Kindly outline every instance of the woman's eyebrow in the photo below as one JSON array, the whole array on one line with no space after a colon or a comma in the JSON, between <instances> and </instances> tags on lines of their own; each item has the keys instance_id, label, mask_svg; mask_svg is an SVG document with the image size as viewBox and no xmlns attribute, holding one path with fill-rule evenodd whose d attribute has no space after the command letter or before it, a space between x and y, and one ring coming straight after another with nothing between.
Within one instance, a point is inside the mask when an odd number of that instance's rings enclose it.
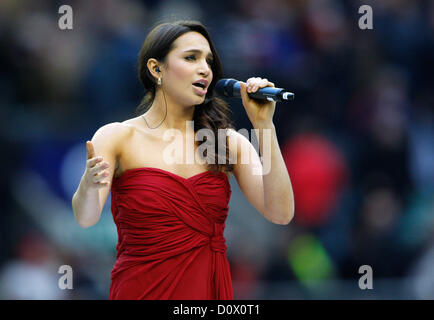
<instances>
[{"instance_id":1,"label":"woman's eyebrow","mask_svg":"<svg viewBox=\"0 0 434 320\"><path fill-rule=\"evenodd\" d=\"M202 51L198 49L190 49L183 52L189 52L202 53ZM213 58L213 56L211 52L209 52L207 56Z\"/></svg>"}]
</instances>

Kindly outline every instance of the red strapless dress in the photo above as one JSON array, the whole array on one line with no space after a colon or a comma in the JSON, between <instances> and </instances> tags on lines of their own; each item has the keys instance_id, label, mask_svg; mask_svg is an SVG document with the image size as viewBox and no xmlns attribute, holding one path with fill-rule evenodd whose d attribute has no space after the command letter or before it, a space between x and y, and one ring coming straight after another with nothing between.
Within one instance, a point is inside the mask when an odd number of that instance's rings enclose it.
<instances>
[{"instance_id":1,"label":"red strapless dress","mask_svg":"<svg viewBox=\"0 0 434 320\"><path fill-rule=\"evenodd\" d=\"M117 227L118 239L116 261L111 274L111 283L109 299L212 300L233 300L232 282L226 252L225 239L223 235L231 192L230 185L227 176L222 172L216 173L205 171L187 179L173 173L157 168L144 167L127 170L119 178L114 179L111 189L111 208L114 221Z\"/></svg>"}]
</instances>

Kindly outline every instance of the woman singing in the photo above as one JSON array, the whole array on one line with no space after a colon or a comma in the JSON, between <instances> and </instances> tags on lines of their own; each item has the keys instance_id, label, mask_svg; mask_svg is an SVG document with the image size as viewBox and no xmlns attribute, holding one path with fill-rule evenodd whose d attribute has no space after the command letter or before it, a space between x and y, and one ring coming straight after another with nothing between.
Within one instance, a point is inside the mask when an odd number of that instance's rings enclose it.
<instances>
[{"instance_id":1,"label":"woman singing","mask_svg":"<svg viewBox=\"0 0 434 320\"><path fill-rule=\"evenodd\" d=\"M251 78L241 85L242 102L253 127L258 130L260 153L264 154L263 132L269 132L269 156L261 160L249 140L233 129L229 117L229 109L226 103L213 95L216 82L223 76L221 62L207 31L201 23L192 21L159 24L148 35L139 54L139 77L147 92L139 107L139 116L125 121L108 124L101 127L87 144L86 169L72 201L75 218L81 227L86 228L97 224L110 190L112 216L117 227L118 237L116 261L112 271L109 299L233 299L233 289L223 233L231 192L228 179L233 174L245 196L260 213L272 223L286 225L293 219L294 206L293 193L289 175L280 151L272 118L275 110L275 102L263 102L249 98L248 93L273 84L266 79ZM204 129L214 134L216 143L202 152L195 134ZM245 149L253 155L248 161L240 161ZM180 139L167 139L174 131ZM264 172L265 161L270 169Z\"/></svg>"}]
</instances>

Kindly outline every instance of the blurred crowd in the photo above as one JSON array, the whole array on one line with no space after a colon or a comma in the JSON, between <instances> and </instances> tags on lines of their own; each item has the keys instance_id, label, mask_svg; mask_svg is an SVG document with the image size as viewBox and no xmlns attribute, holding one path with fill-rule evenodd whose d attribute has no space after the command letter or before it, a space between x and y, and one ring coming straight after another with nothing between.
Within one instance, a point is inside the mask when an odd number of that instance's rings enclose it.
<instances>
[{"instance_id":1,"label":"blurred crowd","mask_svg":"<svg viewBox=\"0 0 434 320\"><path fill-rule=\"evenodd\" d=\"M68 2L51 0L1 0L0 5L0 141L2 146L0 192L2 211L0 217L0 299L107 299L117 237L108 200L100 222L92 228L82 230L73 218L71 201L85 166L85 142L104 124L123 121L135 116L135 110L144 93L137 76L137 57L146 35L155 24L169 20L186 19L199 20L207 26L222 61L225 76L245 81L252 76L263 77L295 93L295 101L277 104L274 120L281 149L292 181L295 197L295 219L287 226L274 225L267 221L246 201L235 180L231 180L232 196L225 234L236 299L290 299L341 298L434 299L434 2L402 0L363 1L325 0L224 0L218 1L172 0L76 0ZM252 128L239 100L229 100L236 129ZM74 290L59 290L60 265L70 265L74 271ZM73 30L60 30L58 8L67 3L73 8ZM358 22L361 16L358 10L361 5L371 5L373 12L373 30L360 30ZM361 265L372 266L374 290L361 290L358 286Z\"/></svg>"}]
</instances>

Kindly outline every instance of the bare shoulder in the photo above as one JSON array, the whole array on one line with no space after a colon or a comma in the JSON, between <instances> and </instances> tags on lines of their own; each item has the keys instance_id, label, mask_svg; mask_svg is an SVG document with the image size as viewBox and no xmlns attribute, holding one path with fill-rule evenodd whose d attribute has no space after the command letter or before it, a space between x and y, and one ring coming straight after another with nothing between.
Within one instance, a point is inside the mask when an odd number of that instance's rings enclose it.
<instances>
[{"instance_id":1,"label":"bare shoulder","mask_svg":"<svg viewBox=\"0 0 434 320\"><path fill-rule=\"evenodd\" d=\"M124 142L128 139L132 132L132 127L123 123L118 122L114 122L101 126L95 133L92 139L92 143L93 143L96 149L94 150L100 149L104 153L109 153L116 157L118 156L121 151L121 147Z\"/></svg>"},{"instance_id":2,"label":"bare shoulder","mask_svg":"<svg viewBox=\"0 0 434 320\"><path fill-rule=\"evenodd\" d=\"M241 139L242 140L247 140L248 142L248 139L243 135L237 131L235 131L235 129L230 128L228 129L227 130L227 135L229 138L237 140L237 141Z\"/></svg>"},{"instance_id":3,"label":"bare shoulder","mask_svg":"<svg viewBox=\"0 0 434 320\"><path fill-rule=\"evenodd\" d=\"M132 132L132 127L123 123L118 122L114 122L105 125L101 127L96 131L94 136L92 140L96 139L97 140L103 140L105 144L110 144L114 147L117 143L122 141L129 136Z\"/></svg>"},{"instance_id":4,"label":"bare shoulder","mask_svg":"<svg viewBox=\"0 0 434 320\"><path fill-rule=\"evenodd\" d=\"M117 171L119 164L119 159L123 151L123 147L128 140L132 133L133 127L124 123L116 122L112 122L104 125L97 130L94 135L92 139L96 156L102 156L104 160L110 165L110 167Z\"/></svg>"},{"instance_id":5,"label":"bare shoulder","mask_svg":"<svg viewBox=\"0 0 434 320\"><path fill-rule=\"evenodd\" d=\"M229 129L227 135L228 135L229 151L234 162L234 174L237 179L250 174L262 166L257 145L254 146L250 140L248 134L246 137L242 132L238 132L233 129Z\"/></svg>"},{"instance_id":6,"label":"bare shoulder","mask_svg":"<svg viewBox=\"0 0 434 320\"><path fill-rule=\"evenodd\" d=\"M230 152L232 153L239 154L240 149L251 146L249 139L239 132L231 128L227 130L227 136L228 136Z\"/></svg>"}]
</instances>

